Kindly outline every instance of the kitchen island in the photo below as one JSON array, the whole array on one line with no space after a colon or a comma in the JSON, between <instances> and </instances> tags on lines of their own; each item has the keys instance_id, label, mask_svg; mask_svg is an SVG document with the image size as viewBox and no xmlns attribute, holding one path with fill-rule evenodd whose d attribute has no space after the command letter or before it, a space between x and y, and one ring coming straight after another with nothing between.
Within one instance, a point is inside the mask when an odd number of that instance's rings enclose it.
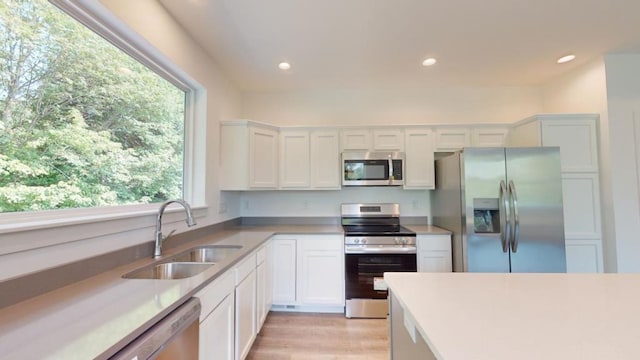
<instances>
[{"instance_id":1,"label":"kitchen island","mask_svg":"<svg viewBox=\"0 0 640 360\"><path fill-rule=\"evenodd\" d=\"M640 274L492 274L470 273L385 273L385 281L390 288L391 308L392 359L396 360L407 359L444 359L448 360L489 359L640 359Z\"/></svg>"}]
</instances>

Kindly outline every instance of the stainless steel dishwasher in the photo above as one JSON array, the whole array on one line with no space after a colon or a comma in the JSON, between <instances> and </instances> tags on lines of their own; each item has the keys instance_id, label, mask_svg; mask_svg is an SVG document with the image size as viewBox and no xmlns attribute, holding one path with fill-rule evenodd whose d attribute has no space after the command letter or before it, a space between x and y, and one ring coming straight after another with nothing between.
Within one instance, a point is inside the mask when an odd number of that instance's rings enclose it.
<instances>
[{"instance_id":1,"label":"stainless steel dishwasher","mask_svg":"<svg viewBox=\"0 0 640 360\"><path fill-rule=\"evenodd\" d=\"M181 360L193 360L198 359L199 317L201 311L201 307L199 299L193 298L172 312L113 356L110 360L146 360L153 359L160 360L164 359Z\"/></svg>"}]
</instances>

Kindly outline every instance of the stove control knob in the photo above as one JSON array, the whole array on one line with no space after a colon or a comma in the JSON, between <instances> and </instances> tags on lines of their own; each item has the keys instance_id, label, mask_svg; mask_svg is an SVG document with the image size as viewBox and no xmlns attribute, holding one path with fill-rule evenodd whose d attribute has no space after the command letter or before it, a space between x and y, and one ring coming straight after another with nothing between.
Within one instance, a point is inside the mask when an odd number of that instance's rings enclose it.
<instances>
[{"instance_id":1,"label":"stove control knob","mask_svg":"<svg viewBox=\"0 0 640 360\"><path fill-rule=\"evenodd\" d=\"M403 236L402 240L401 240L403 245L406 245L408 241L406 237L405 239Z\"/></svg>"},{"instance_id":2,"label":"stove control knob","mask_svg":"<svg viewBox=\"0 0 640 360\"><path fill-rule=\"evenodd\" d=\"M359 241L363 244L367 244L365 243L367 242L366 239L361 239L361 241Z\"/></svg>"}]
</instances>

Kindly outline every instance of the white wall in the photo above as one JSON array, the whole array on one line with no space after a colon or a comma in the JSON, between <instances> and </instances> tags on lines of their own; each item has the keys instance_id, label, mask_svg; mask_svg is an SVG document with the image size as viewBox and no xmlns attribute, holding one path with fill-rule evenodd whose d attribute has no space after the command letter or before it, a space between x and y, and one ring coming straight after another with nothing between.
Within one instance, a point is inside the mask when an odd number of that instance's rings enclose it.
<instances>
[{"instance_id":1,"label":"white wall","mask_svg":"<svg viewBox=\"0 0 640 360\"><path fill-rule=\"evenodd\" d=\"M618 54L605 56L606 76L609 116L611 166L612 171L611 180L615 230L617 253L617 268L619 272L640 272L640 201L639 174L640 154L639 150L640 142L640 54Z\"/></svg>"},{"instance_id":2,"label":"white wall","mask_svg":"<svg viewBox=\"0 0 640 360\"><path fill-rule=\"evenodd\" d=\"M533 87L470 88L444 88L424 87L426 88L346 89L329 89L321 91L301 91L255 92L244 93L242 100L242 112L243 118L279 125L361 125L451 123L514 122L539 112L541 108L540 89Z\"/></svg>"},{"instance_id":3,"label":"white wall","mask_svg":"<svg viewBox=\"0 0 640 360\"><path fill-rule=\"evenodd\" d=\"M599 58L543 86L542 90L543 112L550 113L595 113L600 114L599 131L600 137L599 152L600 156L599 160L601 192L604 266L606 272L617 272L617 255L615 229L613 225L614 221L614 207L612 193L612 175L610 143L609 116L607 106L607 84L604 59Z\"/></svg>"}]
</instances>

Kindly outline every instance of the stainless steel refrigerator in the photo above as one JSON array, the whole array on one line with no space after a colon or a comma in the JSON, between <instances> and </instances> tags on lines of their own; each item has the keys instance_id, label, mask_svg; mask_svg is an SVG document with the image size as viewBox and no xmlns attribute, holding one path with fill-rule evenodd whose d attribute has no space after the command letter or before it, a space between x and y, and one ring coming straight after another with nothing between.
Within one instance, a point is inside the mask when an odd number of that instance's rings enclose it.
<instances>
[{"instance_id":1,"label":"stainless steel refrigerator","mask_svg":"<svg viewBox=\"0 0 640 360\"><path fill-rule=\"evenodd\" d=\"M566 265L559 147L537 147L533 148L468 148L437 160L435 164L436 178L436 189L432 195L431 208L433 224L452 231L453 261L454 271L477 272L566 272Z\"/></svg>"}]
</instances>

